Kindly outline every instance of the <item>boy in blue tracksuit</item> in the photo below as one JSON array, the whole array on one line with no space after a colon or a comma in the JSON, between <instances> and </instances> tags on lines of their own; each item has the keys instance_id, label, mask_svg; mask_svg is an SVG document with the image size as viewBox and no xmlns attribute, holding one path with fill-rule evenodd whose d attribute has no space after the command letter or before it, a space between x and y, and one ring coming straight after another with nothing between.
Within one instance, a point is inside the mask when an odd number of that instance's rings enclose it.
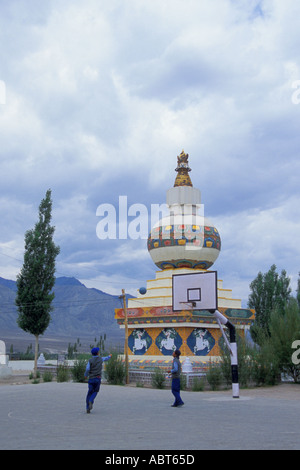
<instances>
[{"instance_id":1,"label":"boy in blue tracksuit","mask_svg":"<svg viewBox=\"0 0 300 470\"><path fill-rule=\"evenodd\" d=\"M173 394L175 398L174 404L170 405L173 407L180 407L184 405L184 403L181 398L180 393L180 382L181 364L179 358L181 354L181 353L177 348L173 353L173 360L172 369L168 372L172 374L172 387L171 389Z\"/></svg>"},{"instance_id":2,"label":"boy in blue tracksuit","mask_svg":"<svg viewBox=\"0 0 300 470\"><path fill-rule=\"evenodd\" d=\"M92 357L89 359L84 375L85 378L89 377L88 384L88 392L86 398L86 410L89 414L92 408L93 408L93 404L96 397L100 389L102 368L103 362L109 360L111 357L111 355L104 357L99 357L99 348L93 348L91 351Z\"/></svg>"}]
</instances>

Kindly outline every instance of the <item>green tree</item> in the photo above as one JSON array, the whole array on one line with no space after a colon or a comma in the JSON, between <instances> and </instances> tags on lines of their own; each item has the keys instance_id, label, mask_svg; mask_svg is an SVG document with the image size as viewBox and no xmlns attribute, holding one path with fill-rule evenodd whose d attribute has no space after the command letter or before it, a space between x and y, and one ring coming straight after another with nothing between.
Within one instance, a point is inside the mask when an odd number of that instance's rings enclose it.
<instances>
[{"instance_id":1,"label":"green tree","mask_svg":"<svg viewBox=\"0 0 300 470\"><path fill-rule=\"evenodd\" d=\"M257 386L264 386L275 385L278 381L280 370L277 357L275 356L270 337L264 334L262 330L258 333L263 337L260 341L261 346L255 346L252 348L250 357L251 359L251 377L254 382Z\"/></svg>"},{"instance_id":2,"label":"green tree","mask_svg":"<svg viewBox=\"0 0 300 470\"><path fill-rule=\"evenodd\" d=\"M53 287L55 282L55 260L61 249L53 243L53 238L55 227L50 225L52 214L52 209L51 190L47 190L45 198L41 202L39 208L39 219L34 228L25 232L25 243L24 262L20 273L17 277L17 287L16 304L18 308L18 317L17 322L19 327L25 331L35 336L35 354L34 371L35 377L37 372L37 361L39 340L39 336L43 334L47 328L51 319L50 314L54 297Z\"/></svg>"},{"instance_id":3,"label":"green tree","mask_svg":"<svg viewBox=\"0 0 300 470\"><path fill-rule=\"evenodd\" d=\"M300 309L300 273L299 271L299 275L297 283L297 287L296 294L297 292L296 296L299 309Z\"/></svg>"},{"instance_id":4,"label":"green tree","mask_svg":"<svg viewBox=\"0 0 300 470\"><path fill-rule=\"evenodd\" d=\"M295 340L299 340L300 336L300 316L298 304L296 299L292 298L286 305L283 312L277 307L272 311L270 321L270 342L272 347L274 358L275 356L281 372L285 373L291 376L296 383L300 378L300 366L293 363L292 356L293 350L292 345Z\"/></svg>"},{"instance_id":5,"label":"green tree","mask_svg":"<svg viewBox=\"0 0 300 470\"><path fill-rule=\"evenodd\" d=\"M248 301L248 307L255 309L256 315L255 321L250 330L251 335L253 340L258 343L261 336L258 331L261 330L268 336L270 335L269 326L271 312L276 306L282 313L286 303L291 297L290 278L288 278L285 270L282 270L281 274L279 275L276 270L276 266L274 263L266 274L259 272L257 277L252 282L250 285L251 292Z\"/></svg>"},{"instance_id":6,"label":"green tree","mask_svg":"<svg viewBox=\"0 0 300 470\"><path fill-rule=\"evenodd\" d=\"M236 339L237 341L238 373L240 387L245 387L251 383L253 362L252 359L252 352L253 348L242 335L240 335L238 330L237 332ZM221 345L220 367L225 381L228 387L232 382L231 359L231 352L225 344L223 348Z\"/></svg>"}]
</instances>

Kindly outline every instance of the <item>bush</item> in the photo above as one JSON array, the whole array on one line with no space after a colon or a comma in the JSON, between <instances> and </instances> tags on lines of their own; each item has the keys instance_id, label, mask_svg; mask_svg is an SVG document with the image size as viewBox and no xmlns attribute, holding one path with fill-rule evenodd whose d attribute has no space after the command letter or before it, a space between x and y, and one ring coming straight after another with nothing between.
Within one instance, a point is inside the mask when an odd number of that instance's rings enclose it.
<instances>
[{"instance_id":1,"label":"bush","mask_svg":"<svg viewBox=\"0 0 300 470\"><path fill-rule=\"evenodd\" d=\"M117 353L112 353L112 356L109 361L105 362L105 376L108 382L108 383L116 385L122 385L124 384L126 375L125 366L122 361L123 360L119 357Z\"/></svg>"},{"instance_id":2,"label":"bush","mask_svg":"<svg viewBox=\"0 0 300 470\"><path fill-rule=\"evenodd\" d=\"M29 375L29 379L31 380L35 379L39 379L40 377L40 372L38 371L37 370L36 377L34 377L34 373L32 371Z\"/></svg>"},{"instance_id":3,"label":"bush","mask_svg":"<svg viewBox=\"0 0 300 470\"><path fill-rule=\"evenodd\" d=\"M194 379L192 385L192 391L203 391L204 389L204 381L197 377L194 377Z\"/></svg>"},{"instance_id":4,"label":"bush","mask_svg":"<svg viewBox=\"0 0 300 470\"><path fill-rule=\"evenodd\" d=\"M219 390L220 386L222 382L222 373L220 365L210 363L210 365L206 375L207 380L210 386L213 391Z\"/></svg>"},{"instance_id":5,"label":"bush","mask_svg":"<svg viewBox=\"0 0 300 470\"><path fill-rule=\"evenodd\" d=\"M157 367L154 370L154 371L151 378L152 386L159 389L163 389L165 385L165 374L161 368Z\"/></svg>"},{"instance_id":6,"label":"bush","mask_svg":"<svg viewBox=\"0 0 300 470\"><path fill-rule=\"evenodd\" d=\"M51 371L46 371L44 372L42 377L44 382L51 382L53 379L53 375Z\"/></svg>"},{"instance_id":7,"label":"bush","mask_svg":"<svg viewBox=\"0 0 300 470\"><path fill-rule=\"evenodd\" d=\"M299 365L294 363L292 357L292 351L293 353L292 345L294 341L299 339L300 335L300 313L298 304L296 299L290 299L290 301L286 304L283 313L276 307L271 313L269 326L270 328L270 337L269 341L273 351L273 356L276 360L281 373L286 374L293 378L295 383L299 381L300 377L300 369Z\"/></svg>"},{"instance_id":8,"label":"bush","mask_svg":"<svg viewBox=\"0 0 300 470\"><path fill-rule=\"evenodd\" d=\"M70 376L70 372L67 366L63 365L59 365L57 369L57 382L65 382L69 380Z\"/></svg>"},{"instance_id":9,"label":"bush","mask_svg":"<svg viewBox=\"0 0 300 470\"><path fill-rule=\"evenodd\" d=\"M237 345L238 367L238 373L239 383L241 387L246 387L250 385L253 380L253 348L247 344L246 340L238 335L237 336ZM231 385L232 381L231 360L230 352L227 346L221 350L221 359L220 364L223 377L228 388Z\"/></svg>"},{"instance_id":10,"label":"bush","mask_svg":"<svg viewBox=\"0 0 300 470\"><path fill-rule=\"evenodd\" d=\"M186 390L187 386L187 378L185 374L181 373L180 376L180 390Z\"/></svg>"},{"instance_id":11,"label":"bush","mask_svg":"<svg viewBox=\"0 0 300 470\"><path fill-rule=\"evenodd\" d=\"M83 359L79 359L74 361L74 364L71 371L73 380L76 382L84 382L84 374L86 369L87 361Z\"/></svg>"},{"instance_id":12,"label":"bush","mask_svg":"<svg viewBox=\"0 0 300 470\"><path fill-rule=\"evenodd\" d=\"M262 386L275 385L278 381L279 371L278 362L274 354L270 343L267 342L259 348L253 350L253 380L257 386Z\"/></svg>"}]
</instances>

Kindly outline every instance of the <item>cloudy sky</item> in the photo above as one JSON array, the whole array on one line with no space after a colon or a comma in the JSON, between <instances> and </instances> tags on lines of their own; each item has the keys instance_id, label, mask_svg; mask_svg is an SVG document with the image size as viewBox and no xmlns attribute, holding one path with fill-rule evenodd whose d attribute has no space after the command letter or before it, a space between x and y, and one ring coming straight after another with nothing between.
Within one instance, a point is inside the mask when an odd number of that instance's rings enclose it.
<instances>
[{"instance_id":1,"label":"cloudy sky","mask_svg":"<svg viewBox=\"0 0 300 470\"><path fill-rule=\"evenodd\" d=\"M219 230L222 240L222 251L214 266L225 287L233 290L233 296L247 302L250 283L259 271L266 272L274 262L279 272L285 268L295 290L300 268L300 184L299 133L300 113L300 3L289 0L0 0L0 276L14 280L23 263L24 233L37 222L39 204L49 187L52 191L55 241L62 248L57 263L57 276L75 276L87 285L116 295L124 288L131 293L154 277L156 268L147 251L146 240L120 237L118 225L116 239L99 240L96 230L104 203L114 207L118 224L120 196L128 202L127 224L134 220L134 207L146 207L150 215L152 205L165 203L167 190L174 185L177 157L183 148L188 154L193 185L201 190L205 213Z\"/></svg>"}]
</instances>

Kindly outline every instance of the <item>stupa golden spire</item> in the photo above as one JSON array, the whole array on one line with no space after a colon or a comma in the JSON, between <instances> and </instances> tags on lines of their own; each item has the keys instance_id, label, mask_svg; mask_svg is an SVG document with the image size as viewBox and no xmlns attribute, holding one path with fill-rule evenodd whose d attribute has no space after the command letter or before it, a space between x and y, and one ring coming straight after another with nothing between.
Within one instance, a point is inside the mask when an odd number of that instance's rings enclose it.
<instances>
[{"instance_id":1,"label":"stupa golden spire","mask_svg":"<svg viewBox=\"0 0 300 470\"><path fill-rule=\"evenodd\" d=\"M178 172L178 173L175 180L174 187L181 186L193 186L190 177L188 173L191 171L188 164L188 159L189 155L185 153L183 149L181 153L177 158L177 168L174 170Z\"/></svg>"}]
</instances>

